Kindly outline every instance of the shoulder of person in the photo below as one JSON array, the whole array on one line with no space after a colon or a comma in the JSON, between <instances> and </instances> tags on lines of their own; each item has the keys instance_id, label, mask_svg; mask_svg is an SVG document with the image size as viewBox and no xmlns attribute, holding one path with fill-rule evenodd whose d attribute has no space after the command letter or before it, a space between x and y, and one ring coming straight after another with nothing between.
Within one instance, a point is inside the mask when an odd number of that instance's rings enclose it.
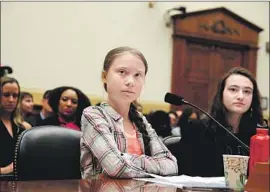
<instances>
[{"instance_id":1,"label":"shoulder of person","mask_svg":"<svg viewBox=\"0 0 270 192\"><path fill-rule=\"evenodd\" d=\"M90 106L86 108L82 111L84 112L82 113L85 118L98 118L103 117L106 115L103 113L106 113L104 108L103 108L100 106Z\"/></svg>"},{"instance_id":2,"label":"shoulder of person","mask_svg":"<svg viewBox=\"0 0 270 192\"><path fill-rule=\"evenodd\" d=\"M99 131L107 131L107 128L109 128L111 132L112 119L111 121L111 119L104 108L100 106L90 106L86 108L83 111L81 119L81 129L83 132L92 130L90 129L85 129L90 125L91 127L95 127L95 129L99 129Z\"/></svg>"}]
</instances>

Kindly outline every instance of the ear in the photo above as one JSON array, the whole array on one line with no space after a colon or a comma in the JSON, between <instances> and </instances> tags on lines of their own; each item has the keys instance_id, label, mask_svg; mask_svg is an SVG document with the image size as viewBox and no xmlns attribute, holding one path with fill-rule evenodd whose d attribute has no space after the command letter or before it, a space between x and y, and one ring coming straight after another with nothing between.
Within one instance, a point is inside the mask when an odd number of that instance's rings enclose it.
<instances>
[{"instance_id":1,"label":"ear","mask_svg":"<svg viewBox=\"0 0 270 192\"><path fill-rule=\"evenodd\" d=\"M106 71L102 71L102 73L101 78L103 83L107 83L106 77L107 75Z\"/></svg>"}]
</instances>

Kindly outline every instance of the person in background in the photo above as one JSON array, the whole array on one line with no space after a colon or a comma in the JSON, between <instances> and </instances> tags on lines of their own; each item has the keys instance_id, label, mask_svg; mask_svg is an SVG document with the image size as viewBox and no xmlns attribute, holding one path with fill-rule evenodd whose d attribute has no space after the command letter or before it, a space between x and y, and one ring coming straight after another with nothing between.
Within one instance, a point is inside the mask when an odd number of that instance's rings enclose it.
<instances>
[{"instance_id":1,"label":"person in background","mask_svg":"<svg viewBox=\"0 0 270 192\"><path fill-rule=\"evenodd\" d=\"M181 109L177 109L179 110L176 110L176 113L178 117L178 120L180 118L183 112Z\"/></svg>"},{"instance_id":2,"label":"person in background","mask_svg":"<svg viewBox=\"0 0 270 192\"><path fill-rule=\"evenodd\" d=\"M172 111L168 112L168 114L170 119L171 133L171 134L177 136L181 136L180 127L178 125L178 116L176 112L177 111Z\"/></svg>"},{"instance_id":3,"label":"person in background","mask_svg":"<svg viewBox=\"0 0 270 192\"><path fill-rule=\"evenodd\" d=\"M179 143L175 144L170 147L171 152L177 157L179 169L179 174L184 174L194 176L203 176L207 177L214 176L224 176L223 163L222 154L244 155L248 156L250 152L243 147L231 136L214 122L208 118L206 118L199 120L191 120L188 115L183 115L179 122L181 130L185 130ZM257 125L263 123L263 119L260 100L260 95L256 81L252 74L246 69L239 67L235 67L228 71L220 81L217 88L210 111L210 115L212 116L223 125L232 133L248 146L250 145L250 139L256 132Z\"/></svg>"},{"instance_id":4,"label":"person in background","mask_svg":"<svg viewBox=\"0 0 270 192\"><path fill-rule=\"evenodd\" d=\"M0 107L0 119L1 117L0 126L0 174L11 174L13 171L13 166L15 146L17 140L19 135L26 129L32 128L30 124L24 121L18 108L17 108L19 101L20 92L20 88L19 84L17 80L13 78L5 76L1 78L1 93L0 98L1 96Z\"/></svg>"},{"instance_id":5,"label":"person in background","mask_svg":"<svg viewBox=\"0 0 270 192\"><path fill-rule=\"evenodd\" d=\"M91 106L91 103L89 99L83 92L76 88L68 86L63 86L61 87L56 88L50 93L49 103L54 113L54 115L49 117L45 119L41 122L41 125L55 125L64 127L80 131L81 129L81 120L82 112L86 107Z\"/></svg>"},{"instance_id":6,"label":"person in background","mask_svg":"<svg viewBox=\"0 0 270 192\"><path fill-rule=\"evenodd\" d=\"M187 118L188 120L189 121L196 120L200 120L200 116L199 113L192 108L190 107L186 107L188 108L184 108L177 124L177 125L179 128L182 123L182 121L186 121ZM188 127L186 126L184 127L180 130L181 134L181 135L185 135L189 133Z\"/></svg>"},{"instance_id":7,"label":"person in background","mask_svg":"<svg viewBox=\"0 0 270 192\"><path fill-rule=\"evenodd\" d=\"M148 115L149 123L150 123L152 127L160 138L162 139L164 138L172 135L171 132L170 119L168 113L162 110L158 110L154 111Z\"/></svg>"},{"instance_id":8,"label":"person in background","mask_svg":"<svg viewBox=\"0 0 270 192\"><path fill-rule=\"evenodd\" d=\"M49 104L49 98L52 91L50 90L48 90L44 92L43 97L41 101L41 104L42 108L39 114L35 115L35 120L36 124L34 125L38 126L42 124L40 123L45 119L53 115L53 111L50 105Z\"/></svg>"},{"instance_id":9,"label":"person in background","mask_svg":"<svg viewBox=\"0 0 270 192\"><path fill-rule=\"evenodd\" d=\"M99 176L101 174L115 178L149 177L149 173L161 175L176 175L178 172L176 159L162 142L154 130L143 115L138 112L134 103L139 97L144 85L148 67L146 60L142 53L135 49L127 47L119 47L112 50L106 55L103 66L102 79L107 96L107 101L100 104L100 106L92 106L85 109L82 116L82 128L83 134L81 140L81 168L82 178L86 179Z\"/></svg>"},{"instance_id":10,"label":"person in background","mask_svg":"<svg viewBox=\"0 0 270 192\"><path fill-rule=\"evenodd\" d=\"M19 104L18 106L19 108L24 121L25 121L32 125L30 126L35 126L35 119L33 113L33 105L34 107L33 95L31 93L27 92L22 92L20 93Z\"/></svg>"}]
</instances>

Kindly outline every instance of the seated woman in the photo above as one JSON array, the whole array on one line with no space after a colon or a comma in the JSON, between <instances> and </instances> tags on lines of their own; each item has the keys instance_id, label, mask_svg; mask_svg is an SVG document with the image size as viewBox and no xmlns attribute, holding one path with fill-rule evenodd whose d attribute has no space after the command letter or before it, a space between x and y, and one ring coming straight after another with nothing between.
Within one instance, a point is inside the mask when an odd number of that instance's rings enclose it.
<instances>
[{"instance_id":1,"label":"seated woman","mask_svg":"<svg viewBox=\"0 0 270 192\"><path fill-rule=\"evenodd\" d=\"M107 95L107 101L102 103L98 106L89 107L84 110L82 117L82 126L83 134L81 140L81 167L82 177L85 179L97 176L102 173L105 175L116 178L124 178L145 177L149 176L149 173L161 175L176 175L178 171L175 157L169 151L159 138L156 133L143 115L137 111L133 102L137 100L144 86L145 78L148 68L147 63L142 53L135 49L127 47L119 47L110 51L105 58L103 67L102 78Z\"/></svg>"},{"instance_id":2,"label":"seated woman","mask_svg":"<svg viewBox=\"0 0 270 192\"><path fill-rule=\"evenodd\" d=\"M25 121L32 125L30 126L35 126L36 123L35 118L33 114L33 108L34 104L33 99L33 95L31 93L27 92L21 92L20 94L19 103L18 105L19 109L24 121Z\"/></svg>"},{"instance_id":3,"label":"seated woman","mask_svg":"<svg viewBox=\"0 0 270 192\"><path fill-rule=\"evenodd\" d=\"M18 137L23 130L31 128L31 125L26 122L22 121L21 115L17 108L19 95L20 95L20 87L18 82L16 79L9 77L1 77L1 90L0 94L1 99L0 108L0 119L1 117L0 126L0 174L11 174L13 171L13 165L15 146Z\"/></svg>"},{"instance_id":4,"label":"seated woman","mask_svg":"<svg viewBox=\"0 0 270 192\"><path fill-rule=\"evenodd\" d=\"M224 176L222 154L249 155L249 152L230 135L214 122L207 118L200 120L189 120L188 115L182 115L180 122L180 128L184 130L181 141L175 145L168 147L177 158L178 162L179 174L185 174L193 176ZM256 81L250 72L243 68L237 67L232 69L227 73L226 73L219 83L210 110L210 114L249 147L251 137L256 133L257 124L263 124L263 119L260 101L260 95Z\"/></svg>"},{"instance_id":5,"label":"seated woman","mask_svg":"<svg viewBox=\"0 0 270 192\"><path fill-rule=\"evenodd\" d=\"M81 129L81 120L82 112L86 107L91 106L91 103L89 99L83 92L76 88L67 86L63 86L61 87L55 88L50 94L49 103L54 113L54 115L47 118L42 121L41 121L40 125L55 125L64 127L80 131Z\"/></svg>"}]
</instances>

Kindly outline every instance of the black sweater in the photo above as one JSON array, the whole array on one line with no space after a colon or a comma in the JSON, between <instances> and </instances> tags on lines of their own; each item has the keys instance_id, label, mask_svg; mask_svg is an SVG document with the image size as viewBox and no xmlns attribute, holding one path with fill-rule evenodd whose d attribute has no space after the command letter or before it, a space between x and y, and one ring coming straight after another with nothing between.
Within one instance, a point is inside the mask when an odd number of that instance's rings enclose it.
<instances>
[{"instance_id":1,"label":"black sweater","mask_svg":"<svg viewBox=\"0 0 270 192\"><path fill-rule=\"evenodd\" d=\"M13 162L14 158L15 146L19 136L24 130L23 128L16 126L14 122L12 120L12 127L13 137L10 135L6 127L2 121L0 119L0 167L4 167L8 165Z\"/></svg>"}]
</instances>

